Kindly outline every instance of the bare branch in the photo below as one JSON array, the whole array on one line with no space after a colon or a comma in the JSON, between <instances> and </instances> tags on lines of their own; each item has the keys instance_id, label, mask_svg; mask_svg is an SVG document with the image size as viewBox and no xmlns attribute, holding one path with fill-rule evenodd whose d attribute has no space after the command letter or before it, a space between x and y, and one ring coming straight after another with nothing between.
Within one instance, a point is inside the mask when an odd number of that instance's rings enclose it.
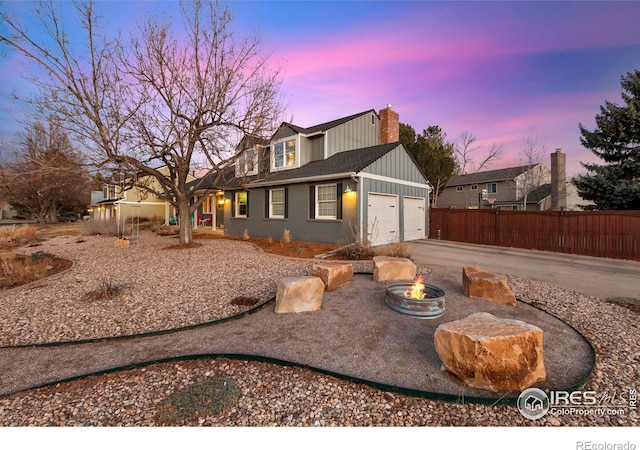
<instances>
[{"instance_id":1,"label":"bare branch","mask_svg":"<svg viewBox=\"0 0 640 450\"><path fill-rule=\"evenodd\" d=\"M208 174L220 172L236 159L235 147L244 135L269 137L282 121L284 110L280 100L281 70L270 65L268 54L261 53L261 40L256 34L238 40L231 31L232 16L229 9L212 2L195 1L181 3L185 30L176 31L169 24L150 19L125 41L121 36L110 36L101 25L94 1L74 3L76 19L85 34L72 44L65 33L61 10L63 3L49 0L36 6L33 11L40 30L28 30L6 12L0 15L10 33L0 34L0 41L32 61L35 66L45 70L49 77L31 79L41 93L38 97L25 100L43 112L60 117L65 127L92 152L97 164L111 164L128 173L150 176L157 180L162 194L179 209L181 216L181 244L192 240L189 216L198 205L192 201L194 190L187 187L193 163L205 161L210 165ZM158 170L163 165L169 170Z\"/></svg>"}]
</instances>

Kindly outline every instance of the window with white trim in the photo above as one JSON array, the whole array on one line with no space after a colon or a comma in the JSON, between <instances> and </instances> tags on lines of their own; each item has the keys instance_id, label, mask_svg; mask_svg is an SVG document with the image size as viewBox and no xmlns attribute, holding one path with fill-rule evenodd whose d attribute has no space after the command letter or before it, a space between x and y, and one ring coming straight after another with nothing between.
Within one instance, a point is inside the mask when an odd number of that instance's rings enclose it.
<instances>
[{"instance_id":1,"label":"window with white trim","mask_svg":"<svg viewBox=\"0 0 640 450\"><path fill-rule=\"evenodd\" d=\"M271 153L272 169L277 170L292 168L297 166L296 138L294 137L273 144Z\"/></svg>"},{"instance_id":2,"label":"window with white trim","mask_svg":"<svg viewBox=\"0 0 640 450\"><path fill-rule=\"evenodd\" d=\"M478 190L478 186L477 184L473 184L472 186L471 184L471 190L474 191Z\"/></svg>"},{"instance_id":3,"label":"window with white trim","mask_svg":"<svg viewBox=\"0 0 640 450\"><path fill-rule=\"evenodd\" d=\"M285 194L285 188L279 189L271 189L269 192L269 218L285 218L285 203L286 199Z\"/></svg>"},{"instance_id":4,"label":"window with white trim","mask_svg":"<svg viewBox=\"0 0 640 450\"><path fill-rule=\"evenodd\" d=\"M487 183L486 185L487 193L489 194L493 194L497 193L497 184L495 183Z\"/></svg>"},{"instance_id":5,"label":"window with white trim","mask_svg":"<svg viewBox=\"0 0 640 450\"><path fill-rule=\"evenodd\" d=\"M316 185L316 206L315 217L318 219L337 219L337 184L329 184L327 185Z\"/></svg>"},{"instance_id":6,"label":"window with white trim","mask_svg":"<svg viewBox=\"0 0 640 450\"><path fill-rule=\"evenodd\" d=\"M456 188L456 192L461 192L463 191L463 187L461 186L457 186Z\"/></svg>"},{"instance_id":7,"label":"window with white trim","mask_svg":"<svg viewBox=\"0 0 640 450\"><path fill-rule=\"evenodd\" d=\"M247 192L245 191L235 192L235 217L247 217Z\"/></svg>"},{"instance_id":8,"label":"window with white trim","mask_svg":"<svg viewBox=\"0 0 640 450\"><path fill-rule=\"evenodd\" d=\"M255 147L243 151L236 161L236 176L251 175L256 175L258 166L258 155L259 153Z\"/></svg>"}]
</instances>

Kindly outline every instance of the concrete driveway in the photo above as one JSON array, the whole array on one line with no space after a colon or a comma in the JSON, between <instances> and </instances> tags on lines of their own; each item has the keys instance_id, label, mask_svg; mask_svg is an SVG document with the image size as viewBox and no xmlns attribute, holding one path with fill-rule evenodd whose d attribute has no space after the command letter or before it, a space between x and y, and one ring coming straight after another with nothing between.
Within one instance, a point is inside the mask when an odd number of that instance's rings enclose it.
<instances>
[{"instance_id":1,"label":"concrete driveway","mask_svg":"<svg viewBox=\"0 0 640 450\"><path fill-rule=\"evenodd\" d=\"M579 292L601 298L622 297L640 298L640 262L591 257L540 251L461 243L449 241L427 239L409 242L411 253L416 263L458 267L473 266L484 268L501 274L517 276L550 283Z\"/></svg>"}]
</instances>

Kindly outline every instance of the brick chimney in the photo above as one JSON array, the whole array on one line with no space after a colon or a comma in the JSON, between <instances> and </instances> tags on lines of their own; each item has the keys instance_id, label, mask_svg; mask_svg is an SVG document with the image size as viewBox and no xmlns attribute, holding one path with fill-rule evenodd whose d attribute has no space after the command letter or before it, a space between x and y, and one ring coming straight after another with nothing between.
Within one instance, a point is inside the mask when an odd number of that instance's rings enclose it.
<instances>
[{"instance_id":1,"label":"brick chimney","mask_svg":"<svg viewBox=\"0 0 640 450\"><path fill-rule=\"evenodd\" d=\"M388 104L386 108L379 111L381 125L380 134L380 143L385 144L399 141L399 114L392 110L391 104Z\"/></svg>"},{"instance_id":2,"label":"brick chimney","mask_svg":"<svg viewBox=\"0 0 640 450\"><path fill-rule=\"evenodd\" d=\"M551 153L551 208L554 210L566 209L566 154L557 149L554 153Z\"/></svg>"}]
</instances>

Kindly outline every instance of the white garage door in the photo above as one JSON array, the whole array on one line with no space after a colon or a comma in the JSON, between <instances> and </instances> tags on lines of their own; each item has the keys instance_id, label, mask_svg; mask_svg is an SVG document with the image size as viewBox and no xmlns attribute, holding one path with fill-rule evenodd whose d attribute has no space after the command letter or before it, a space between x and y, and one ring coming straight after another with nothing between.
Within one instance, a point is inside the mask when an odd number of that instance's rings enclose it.
<instances>
[{"instance_id":1,"label":"white garage door","mask_svg":"<svg viewBox=\"0 0 640 450\"><path fill-rule=\"evenodd\" d=\"M425 206L425 198L403 197L404 237L405 241L420 239L425 238L425 225L426 221Z\"/></svg>"},{"instance_id":2,"label":"white garage door","mask_svg":"<svg viewBox=\"0 0 640 450\"><path fill-rule=\"evenodd\" d=\"M399 217L398 196L376 194L368 193L368 221L367 228L368 238L372 245L380 245L399 241Z\"/></svg>"}]
</instances>

